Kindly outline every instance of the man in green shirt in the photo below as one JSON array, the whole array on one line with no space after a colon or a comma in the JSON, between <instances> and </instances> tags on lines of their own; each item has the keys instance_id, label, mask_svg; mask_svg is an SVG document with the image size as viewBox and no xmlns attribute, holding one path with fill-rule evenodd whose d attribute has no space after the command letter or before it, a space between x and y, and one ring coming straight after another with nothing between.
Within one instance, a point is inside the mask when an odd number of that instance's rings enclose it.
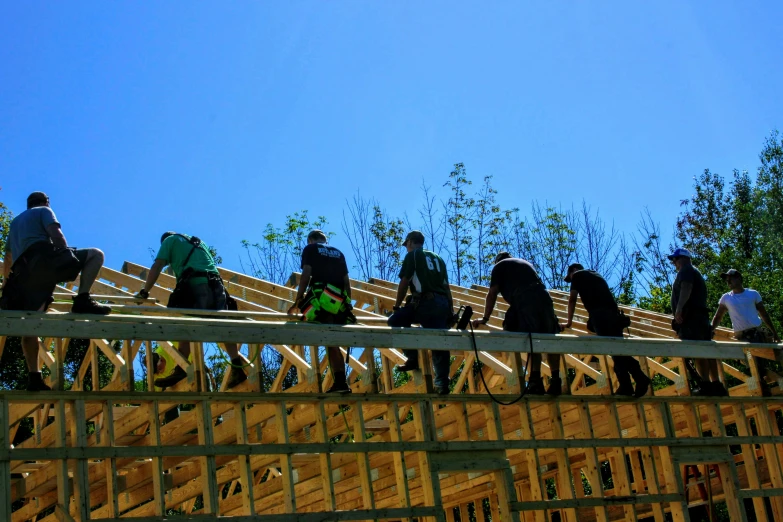
<instances>
[{"instance_id":1,"label":"man in green shirt","mask_svg":"<svg viewBox=\"0 0 783 522\"><path fill-rule=\"evenodd\" d=\"M143 288L137 295L144 298L149 297L149 290L154 286L164 266L171 265L176 277L178 289L182 290L180 300L174 303L169 299L168 307L215 310L227 310L225 290L212 256L207 245L198 238L166 231L161 238L161 247L151 268ZM242 369L243 363L235 343L225 343L226 351L231 358L231 373L227 386L231 388L245 381L247 377ZM162 388L171 387L186 377L186 371L178 366L168 376L156 379L153 384ZM190 341L180 341L178 350L186 360L190 354Z\"/></svg>"},{"instance_id":2,"label":"man in green shirt","mask_svg":"<svg viewBox=\"0 0 783 522\"><path fill-rule=\"evenodd\" d=\"M423 249L424 237L420 231L411 231L403 244L408 252L403 261L394 312L389 318L387 324L393 327L410 327L415 321L425 328L437 328L446 329L453 314L453 301L449 285L446 264L437 254ZM444 395L449 393L449 371L450 355L448 351L436 350L432 355L435 378L434 382L437 393ZM403 350L407 360L405 364L397 367L401 371L411 371L419 368L417 350ZM405 306L401 306L410 287L411 293Z\"/></svg>"}]
</instances>

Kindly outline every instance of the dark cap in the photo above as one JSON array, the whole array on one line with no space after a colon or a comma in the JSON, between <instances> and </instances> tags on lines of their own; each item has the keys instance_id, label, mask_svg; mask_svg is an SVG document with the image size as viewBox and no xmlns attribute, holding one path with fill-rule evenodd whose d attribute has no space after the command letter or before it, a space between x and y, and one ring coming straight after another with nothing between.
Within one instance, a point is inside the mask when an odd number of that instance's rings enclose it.
<instances>
[{"instance_id":1,"label":"dark cap","mask_svg":"<svg viewBox=\"0 0 783 522\"><path fill-rule=\"evenodd\" d=\"M508 259L512 257L510 253L504 251L497 254L494 260L494 264L496 264L503 260Z\"/></svg>"},{"instance_id":2,"label":"dark cap","mask_svg":"<svg viewBox=\"0 0 783 522\"><path fill-rule=\"evenodd\" d=\"M730 277L735 276L742 278L742 275L738 270L734 269L730 269L725 272L725 273L721 274L721 278L725 280L726 280Z\"/></svg>"},{"instance_id":3,"label":"dark cap","mask_svg":"<svg viewBox=\"0 0 783 522\"><path fill-rule=\"evenodd\" d=\"M38 191L30 194L27 199L27 209L45 205L49 199L47 195L43 192Z\"/></svg>"},{"instance_id":4,"label":"dark cap","mask_svg":"<svg viewBox=\"0 0 783 522\"><path fill-rule=\"evenodd\" d=\"M402 246L406 246L406 244L410 241L416 244L424 244L425 240L423 233L417 230L415 230L408 233L402 245Z\"/></svg>"},{"instance_id":5,"label":"dark cap","mask_svg":"<svg viewBox=\"0 0 783 522\"><path fill-rule=\"evenodd\" d=\"M167 231L162 234L160 241L162 243L169 237L173 235L176 235L176 232L171 231Z\"/></svg>"},{"instance_id":6,"label":"dark cap","mask_svg":"<svg viewBox=\"0 0 783 522\"><path fill-rule=\"evenodd\" d=\"M567 275L564 279L565 282L570 283L571 283L571 278L572 272L574 272L580 270L584 270L584 266L579 263L574 263L569 266L567 271Z\"/></svg>"}]
</instances>

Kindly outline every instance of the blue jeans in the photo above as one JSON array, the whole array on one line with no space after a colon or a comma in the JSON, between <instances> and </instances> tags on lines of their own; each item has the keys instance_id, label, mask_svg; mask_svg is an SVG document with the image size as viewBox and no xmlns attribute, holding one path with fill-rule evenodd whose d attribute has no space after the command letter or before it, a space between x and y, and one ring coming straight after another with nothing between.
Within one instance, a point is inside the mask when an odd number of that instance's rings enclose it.
<instances>
[{"instance_id":1,"label":"blue jeans","mask_svg":"<svg viewBox=\"0 0 783 522\"><path fill-rule=\"evenodd\" d=\"M450 312L447 297L436 294L433 299L422 300L417 308L406 306L393 313L388 319L387 324L392 327L411 327L412 323L417 322L424 328L446 329ZM441 350L433 350L432 355L434 374L434 383L436 387L449 387L450 352ZM408 361L418 362L418 350L402 350Z\"/></svg>"}]
</instances>

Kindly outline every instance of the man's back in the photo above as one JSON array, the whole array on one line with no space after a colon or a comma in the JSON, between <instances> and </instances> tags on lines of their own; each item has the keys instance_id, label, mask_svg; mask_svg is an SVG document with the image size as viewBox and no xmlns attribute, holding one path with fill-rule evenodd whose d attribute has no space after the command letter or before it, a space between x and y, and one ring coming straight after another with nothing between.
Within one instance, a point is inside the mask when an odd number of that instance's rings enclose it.
<instances>
[{"instance_id":1,"label":"man's back","mask_svg":"<svg viewBox=\"0 0 783 522\"><path fill-rule=\"evenodd\" d=\"M421 248L417 248L406 255L400 272L400 277L406 277L410 282L411 289L415 293L434 293L443 295L447 295L449 285L446 265L442 258L433 252Z\"/></svg>"},{"instance_id":2,"label":"man's back","mask_svg":"<svg viewBox=\"0 0 783 522\"><path fill-rule=\"evenodd\" d=\"M306 246L302 252L302 268L306 265L310 266L312 270L311 275L313 283L331 284L341 289L344 285L344 278L348 273L346 261L344 256L340 250L332 246L322 243L314 243Z\"/></svg>"},{"instance_id":3,"label":"man's back","mask_svg":"<svg viewBox=\"0 0 783 522\"><path fill-rule=\"evenodd\" d=\"M681 286L684 282L692 284L692 290L688 299L683 308L684 313L691 311L707 311L707 295L706 284L702 275L693 265L687 264L678 271L672 290L672 308L676 310L680 298Z\"/></svg>"},{"instance_id":4,"label":"man's back","mask_svg":"<svg viewBox=\"0 0 783 522\"><path fill-rule=\"evenodd\" d=\"M493 267L490 280L490 286L499 286L500 293L506 301L510 301L516 291L525 289L541 281L533 265L527 261L519 258L508 258L499 262Z\"/></svg>"},{"instance_id":5,"label":"man's back","mask_svg":"<svg viewBox=\"0 0 783 522\"><path fill-rule=\"evenodd\" d=\"M48 242L51 241L50 237L47 231L47 227L58 222L54 213L48 206L39 206L27 210L23 212L12 221L9 232L8 245L11 251L12 260L15 261L31 246L36 243L44 241Z\"/></svg>"},{"instance_id":6,"label":"man's back","mask_svg":"<svg viewBox=\"0 0 783 522\"><path fill-rule=\"evenodd\" d=\"M617 306L616 302L606 281L601 275L592 270L580 270L575 272L571 276L571 280L572 288L576 289L581 299L586 310L590 313L600 309L616 310Z\"/></svg>"},{"instance_id":7,"label":"man's back","mask_svg":"<svg viewBox=\"0 0 783 522\"><path fill-rule=\"evenodd\" d=\"M194 245L189 241L190 237L179 234L173 234L166 238L163 242L156 258L163 261L170 266L179 280L183 273L187 268L191 268L196 272L218 273L217 268L206 244L202 242L201 245L194 249ZM200 277L198 281L191 282L202 282Z\"/></svg>"}]
</instances>

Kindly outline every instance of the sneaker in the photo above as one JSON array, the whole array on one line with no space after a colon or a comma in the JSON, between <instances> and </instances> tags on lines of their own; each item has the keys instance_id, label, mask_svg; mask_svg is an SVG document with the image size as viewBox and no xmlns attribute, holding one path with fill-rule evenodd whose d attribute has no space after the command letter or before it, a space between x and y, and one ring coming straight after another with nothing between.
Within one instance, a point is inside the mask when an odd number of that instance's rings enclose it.
<instances>
[{"instance_id":1,"label":"sneaker","mask_svg":"<svg viewBox=\"0 0 783 522\"><path fill-rule=\"evenodd\" d=\"M181 367L177 366L168 377L159 378L154 380L154 385L161 388L166 388L171 387L175 385L187 377L187 373Z\"/></svg>"},{"instance_id":2,"label":"sneaker","mask_svg":"<svg viewBox=\"0 0 783 522\"><path fill-rule=\"evenodd\" d=\"M545 395L546 391L544 387L543 383L541 379L536 379L534 380L532 379L528 381L526 390L526 394L531 395Z\"/></svg>"},{"instance_id":3,"label":"sneaker","mask_svg":"<svg viewBox=\"0 0 783 522\"><path fill-rule=\"evenodd\" d=\"M550 387L546 390L546 394L553 396L557 396L561 395L562 391L562 383L561 378L550 378Z\"/></svg>"},{"instance_id":4,"label":"sneaker","mask_svg":"<svg viewBox=\"0 0 783 522\"><path fill-rule=\"evenodd\" d=\"M232 367L230 370L231 374L227 383L227 388L229 389L234 387L246 381L247 380L247 376L243 370L239 368Z\"/></svg>"},{"instance_id":5,"label":"sneaker","mask_svg":"<svg viewBox=\"0 0 783 522\"><path fill-rule=\"evenodd\" d=\"M330 393L349 394L353 392L346 382L335 382L327 391L326 393Z\"/></svg>"},{"instance_id":6,"label":"sneaker","mask_svg":"<svg viewBox=\"0 0 783 522\"><path fill-rule=\"evenodd\" d=\"M636 377L636 388L634 394L635 397L639 398L644 396L647 392L651 383L651 379L644 374L640 374L640 375Z\"/></svg>"},{"instance_id":7,"label":"sneaker","mask_svg":"<svg viewBox=\"0 0 783 522\"><path fill-rule=\"evenodd\" d=\"M419 368L418 361L414 361L409 358L404 364L396 366L396 369L401 372L406 372L420 369Z\"/></svg>"},{"instance_id":8,"label":"sneaker","mask_svg":"<svg viewBox=\"0 0 783 522\"><path fill-rule=\"evenodd\" d=\"M44 382L40 372L29 372L28 375L28 381L26 389L28 391L49 391L52 389Z\"/></svg>"},{"instance_id":9,"label":"sneaker","mask_svg":"<svg viewBox=\"0 0 783 522\"><path fill-rule=\"evenodd\" d=\"M107 315L111 312L111 308L107 305L102 305L90 297L90 294L79 294L73 298L73 303L71 311L73 313L100 315Z\"/></svg>"},{"instance_id":10,"label":"sneaker","mask_svg":"<svg viewBox=\"0 0 783 522\"><path fill-rule=\"evenodd\" d=\"M630 397L634 395L634 390L632 384L629 382L621 384L615 391L613 395L621 396L625 396Z\"/></svg>"}]
</instances>

